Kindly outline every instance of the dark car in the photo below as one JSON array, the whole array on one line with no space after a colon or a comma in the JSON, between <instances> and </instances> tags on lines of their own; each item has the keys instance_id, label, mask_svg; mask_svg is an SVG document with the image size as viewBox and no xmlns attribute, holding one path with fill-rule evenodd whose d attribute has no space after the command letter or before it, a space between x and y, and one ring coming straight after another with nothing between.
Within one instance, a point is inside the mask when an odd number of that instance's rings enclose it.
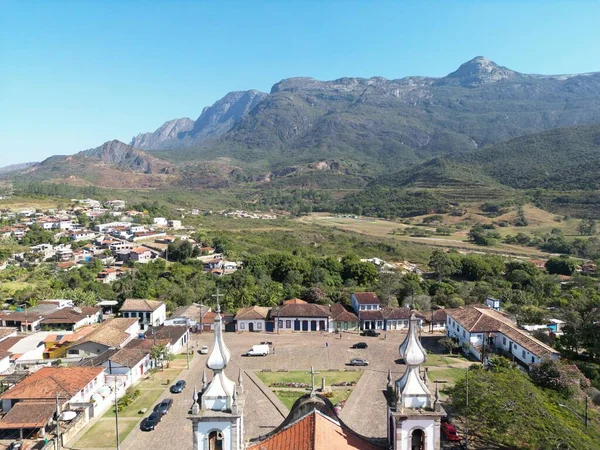
<instances>
[{"instance_id":1,"label":"dark car","mask_svg":"<svg viewBox=\"0 0 600 450\"><path fill-rule=\"evenodd\" d=\"M378 337L380 334L380 333L374 330L370 329L366 330L365 330L360 334L364 336L374 337Z\"/></svg>"},{"instance_id":2,"label":"dark car","mask_svg":"<svg viewBox=\"0 0 600 450\"><path fill-rule=\"evenodd\" d=\"M441 426L441 430L443 434L448 441L461 441L460 437L457 433L456 428L451 423L446 420L442 422Z\"/></svg>"},{"instance_id":3,"label":"dark car","mask_svg":"<svg viewBox=\"0 0 600 450\"><path fill-rule=\"evenodd\" d=\"M170 387L170 392L173 393L180 393L183 391L186 386L186 382L184 380L180 380Z\"/></svg>"},{"instance_id":4,"label":"dark car","mask_svg":"<svg viewBox=\"0 0 600 450\"><path fill-rule=\"evenodd\" d=\"M154 430L157 424L161 421L162 417L162 416L158 411L154 411L142 422L141 426L141 430L144 431L150 431Z\"/></svg>"},{"instance_id":5,"label":"dark car","mask_svg":"<svg viewBox=\"0 0 600 450\"><path fill-rule=\"evenodd\" d=\"M166 399L165 399L154 408L154 411L159 413L163 415L167 414L170 409L171 408L173 403L173 399L168 398Z\"/></svg>"},{"instance_id":6,"label":"dark car","mask_svg":"<svg viewBox=\"0 0 600 450\"><path fill-rule=\"evenodd\" d=\"M367 343L363 342L358 342L353 345L352 348L357 349L364 349L368 348L368 347Z\"/></svg>"},{"instance_id":7,"label":"dark car","mask_svg":"<svg viewBox=\"0 0 600 450\"><path fill-rule=\"evenodd\" d=\"M354 366L368 366L369 364L369 362L365 359L359 358L355 358L350 361L349 365Z\"/></svg>"}]
</instances>

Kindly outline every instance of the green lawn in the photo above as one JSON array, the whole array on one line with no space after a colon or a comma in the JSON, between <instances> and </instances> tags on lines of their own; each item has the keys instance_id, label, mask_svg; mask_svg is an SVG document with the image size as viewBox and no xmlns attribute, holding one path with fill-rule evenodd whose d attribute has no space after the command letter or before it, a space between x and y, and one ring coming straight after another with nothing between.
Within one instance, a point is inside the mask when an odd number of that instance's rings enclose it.
<instances>
[{"instance_id":1,"label":"green lawn","mask_svg":"<svg viewBox=\"0 0 600 450\"><path fill-rule=\"evenodd\" d=\"M427 353L427 360L425 366L431 367L432 366L449 366L456 363L461 362L467 362L467 359L460 355L451 355L447 354L443 355L431 353Z\"/></svg>"},{"instance_id":2,"label":"green lawn","mask_svg":"<svg viewBox=\"0 0 600 450\"><path fill-rule=\"evenodd\" d=\"M456 380L460 378L466 374L466 369L458 368L432 369L428 370L428 376L431 381L436 382L446 382L445 385L455 385Z\"/></svg>"},{"instance_id":3,"label":"green lawn","mask_svg":"<svg viewBox=\"0 0 600 450\"><path fill-rule=\"evenodd\" d=\"M93 425L77 443L77 447L82 448L116 448L116 431L114 418L110 419L105 416ZM138 423L138 418L119 418L119 442L122 443L123 441Z\"/></svg>"},{"instance_id":4,"label":"green lawn","mask_svg":"<svg viewBox=\"0 0 600 450\"><path fill-rule=\"evenodd\" d=\"M272 383L281 382L292 382L305 383L310 385L311 381L311 374L307 371L291 371L289 372L257 372L256 374L267 386L271 386ZM319 388L321 384L321 378L325 377L327 386L331 386L333 383L342 382L358 381L362 375L362 371L322 371L315 375L315 383Z\"/></svg>"},{"instance_id":5,"label":"green lawn","mask_svg":"<svg viewBox=\"0 0 600 450\"><path fill-rule=\"evenodd\" d=\"M299 397L309 392L308 388L305 392L299 391L275 390L273 391L278 398L282 401L287 408L291 410L294 403ZM343 400L347 400L351 392L351 389L333 389L333 397L328 399L335 405Z\"/></svg>"}]
</instances>

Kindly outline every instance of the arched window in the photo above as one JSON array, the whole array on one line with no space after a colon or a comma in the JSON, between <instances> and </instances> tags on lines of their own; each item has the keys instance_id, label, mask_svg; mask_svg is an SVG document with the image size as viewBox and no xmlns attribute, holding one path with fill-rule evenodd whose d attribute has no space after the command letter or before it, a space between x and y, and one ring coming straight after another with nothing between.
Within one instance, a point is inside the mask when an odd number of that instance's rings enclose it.
<instances>
[{"instance_id":1,"label":"arched window","mask_svg":"<svg viewBox=\"0 0 600 450\"><path fill-rule=\"evenodd\" d=\"M421 429L415 429L412 431L411 438L411 445L410 449L413 450L425 450L425 432Z\"/></svg>"},{"instance_id":2,"label":"arched window","mask_svg":"<svg viewBox=\"0 0 600 450\"><path fill-rule=\"evenodd\" d=\"M208 450L222 450L224 449L223 444L223 436L222 432L216 430L211 432L210 433L208 437L209 443Z\"/></svg>"}]
</instances>

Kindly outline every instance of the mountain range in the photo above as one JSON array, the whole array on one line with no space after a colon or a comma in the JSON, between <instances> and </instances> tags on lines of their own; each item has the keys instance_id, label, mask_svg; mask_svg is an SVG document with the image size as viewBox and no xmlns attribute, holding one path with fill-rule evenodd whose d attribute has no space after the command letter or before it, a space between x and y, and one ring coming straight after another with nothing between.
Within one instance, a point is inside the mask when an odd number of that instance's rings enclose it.
<instances>
[{"instance_id":1,"label":"mountain range","mask_svg":"<svg viewBox=\"0 0 600 450\"><path fill-rule=\"evenodd\" d=\"M185 118L170 120L153 132L138 134L127 144L112 140L97 148L69 156L56 156L22 170L12 171L11 176L50 180L64 180L116 187L124 180L122 187L153 187L176 184L188 187L221 186L239 182L257 182L268 185L347 187L362 187L368 183L406 185L410 179L443 167L454 167L479 179L520 188L555 185L567 187L577 180L572 177L566 183L560 172L568 170L574 174L589 167L577 167L570 163L581 153L587 160L598 153L593 145L597 129L578 126L600 123L600 73L569 75L539 75L525 74L500 66L484 57L475 57L445 77L438 78L414 76L392 80L381 78L343 78L331 81L321 81L310 78L289 78L276 83L268 94L254 90L232 92L203 110L196 120ZM522 164L535 165L549 158L566 164L541 164L539 177L518 177ZM556 135L542 133L556 128Z\"/></svg>"}]
</instances>

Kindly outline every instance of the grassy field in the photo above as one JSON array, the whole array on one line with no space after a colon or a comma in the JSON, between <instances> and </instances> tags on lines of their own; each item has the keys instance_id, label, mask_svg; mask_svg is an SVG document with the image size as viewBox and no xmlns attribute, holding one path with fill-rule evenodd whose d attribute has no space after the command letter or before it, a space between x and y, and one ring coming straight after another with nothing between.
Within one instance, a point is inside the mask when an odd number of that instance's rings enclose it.
<instances>
[{"instance_id":1,"label":"grassy field","mask_svg":"<svg viewBox=\"0 0 600 450\"><path fill-rule=\"evenodd\" d=\"M428 375L429 379L433 382L438 382L443 384L447 386L450 385L454 385L458 379L465 375L467 369L459 368L444 368L440 369L436 368L429 368Z\"/></svg>"},{"instance_id":2,"label":"grassy field","mask_svg":"<svg viewBox=\"0 0 600 450\"><path fill-rule=\"evenodd\" d=\"M308 389L306 392L298 391L274 390L275 395L282 401L287 408L291 410L294 403L298 398L308 392ZM341 401L345 401L349 396L351 392L351 389L334 389L333 392L333 396L329 398L333 405L337 405Z\"/></svg>"},{"instance_id":3,"label":"grassy field","mask_svg":"<svg viewBox=\"0 0 600 450\"><path fill-rule=\"evenodd\" d=\"M458 363L468 363L468 360L462 356L458 355L442 355L431 353L427 353L427 360L424 366L434 367L455 365Z\"/></svg>"},{"instance_id":4,"label":"grassy field","mask_svg":"<svg viewBox=\"0 0 600 450\"><path fill-rule=\"evenodd\" d=\"M267 386L271 386L272 383L283 382L285 383L290 382L305 383L310 385L311 381L311 376L309 372L297 371L292 371L290 372L257 372L256 374ZM318 375L315 376L315 381L320 387L320 382L321 378L325 377L327 386L331 386L333 383L344 382L358 382L362 374L362 371L320 371Z\"/></svg>"},{"instance_id":5,"label":"grassy field","mask_svg":"<svg viewBox=\"0 0 600 450\"><path fill-rule=\"evenodd\" d=\"M77 448L97 448L101 445L101 448L116 448L116 433L114 420L109 420L102 418L77 442ZM138 418L119 418L119 442L122 443L127 436L135 427L139 420Z\"/></svg>"},{"instance_id":6,"label":"grassy field","mask_svg":"<svg viewBox=\"0 0 600 450\"><path fill-rule=\"evenodd\" d=\"M310 224L329 229L336 229L358 233L365 235L397 241L470 251L476 251L494 253L507 253L529 257L545 255L539 249L517 245L499 244L495 247L486 247L478 246L468 241L468 231L474 224L489 224L504 221L512 223L517 215L517 211L514 207L498 217L489 217L476 206L467 207L465 216L456 217L441 213L442 225L456 228L450 236L436 235L425 237L410 236L402 233L405 229L417 226L421 229L435 234L436 226L423 226L423 220L432 215L419 216L401 220L389 220L363 217L359 218L339 217L326 213L315 213L294 220L303 224ZM532 236L546 234L555 229L560 230L567 239L579 237L577 230L580 219L565 219L549 212L540 209L532 205L525 205L523 209L529 224L524 227L509 226L496 228L502 237L522 233Z\"/></svg>"}]
</instances>

